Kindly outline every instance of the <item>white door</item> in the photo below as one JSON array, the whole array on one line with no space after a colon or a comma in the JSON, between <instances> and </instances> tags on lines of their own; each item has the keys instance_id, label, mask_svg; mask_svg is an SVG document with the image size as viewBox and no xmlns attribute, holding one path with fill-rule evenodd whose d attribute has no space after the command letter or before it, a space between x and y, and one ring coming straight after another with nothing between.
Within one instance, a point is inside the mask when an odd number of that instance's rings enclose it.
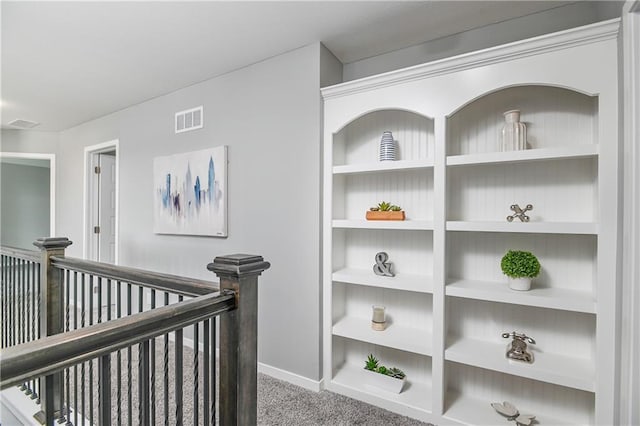
<instances>
[{"instance_id":1,"label":"white door","mask_svg":"<svg viewBox=\"0 0 640 426\"><path fill-rule=\"evenodd\" d=\"M99 168L100 172L98 176L99 185L98 210L98 224L99 228L98 241L98 261L115 264L115 199L116 195L115 184L115 156L112 152L103 154L98 154L99 160Z\"/></svg>"},{"instance_id":2,"label":"white door","mask_svg":"<svg viewBox=\"0 0 640 426\"><path fill-rule=\"evenodd\" d=\"M108 263L115 264L116 230L116 157L114 152L97 153L92 156L91 163L93 168L91 187L91 227L92 235L89 254L91 260ZM107 295L111 290L107 284L106 279L102 281L100 295L102 307L107 306L108 299ZM93 281L93 290L94 306L98 305L98 283Z\"/></svg>"}]
</instances>

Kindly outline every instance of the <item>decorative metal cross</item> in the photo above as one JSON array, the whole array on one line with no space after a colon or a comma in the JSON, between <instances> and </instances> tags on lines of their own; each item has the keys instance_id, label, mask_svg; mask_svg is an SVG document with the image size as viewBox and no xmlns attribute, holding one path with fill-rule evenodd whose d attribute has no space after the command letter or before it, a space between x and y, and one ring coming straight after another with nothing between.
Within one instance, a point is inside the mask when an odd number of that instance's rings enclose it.
<instances>
[{"instance_id":1,"label":"decorative metal cross","mask_svg":"<svg viewBox=\"0 0 640 426\"><path fill-rule=\"evenodd\" d=\"M518 204L514 204L510 206L510 208L514 213L513 215L507 216L507 220L508 222L512 222L514 218L518 218L523 222L529 222L530 218L525 213L533 209L533 205L531 204L526 205L525 209L524 210L520 208Z\"/></svg>"}]
</instances>

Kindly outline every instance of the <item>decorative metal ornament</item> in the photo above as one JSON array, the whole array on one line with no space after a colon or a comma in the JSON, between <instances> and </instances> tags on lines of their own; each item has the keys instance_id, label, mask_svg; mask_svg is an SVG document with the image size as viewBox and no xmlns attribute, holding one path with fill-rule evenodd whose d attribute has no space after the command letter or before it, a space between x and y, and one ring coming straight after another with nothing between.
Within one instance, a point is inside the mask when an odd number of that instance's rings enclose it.
<instances>
[{"instance_id":1,"label":"decorative metal ornament","mask_svg":"<svg viewBox=\"0 0 640 426\"><path fill-rule=\"evenodd\" d=\"M502 404L498 403L491 403L491 406L500 414L505 417L510 421L514 421L519 426L527 426L531 425L533 420L535 419L535 415L525 414L520 414L518 409L511 403L505 400Z\"/></svg>"},{"instance_id":2,"label":"decorative metal ornament","mask_svg":"<svg viewBox=\"0 0 640 426\"><path fill-rule=\"evenodd\" d=\"M534 362L533 354L527 350L527 343L532 344L536 343L534 339L523 333L518 333L514 331L510 333L502 333L502 338L513 338L512 342L507 347L506 357L513 360L525 362L530 364Z\"/></svg>"},{"instance_id":3,"label":"decorative metal ornament","mask_svg":"<svg viewBox=\"0 0 640 426\"><path fill-rule=\"evenodd\" d=\"M507 220L508 222L512 222L515 217L519 218L521 222L529 222L530 218L525 213L533 209L533 205L531 204L527 204L525 208L521 209L518 204L514 204L510 206L510 208L514 213L513 215L507 216Z\"/></svg>"},{"instance_id":4,"label":"decorative metal ornament","mask_svg":"<svg viewBox=\"0 0 640 426\"><path fill-rule=\"evenodd\" d=\"M376 254L375 259L376 264L373 266L373 270L376 275L389 277L393 277L396 275L392 271L392 263L386 263L389 257L386 252L380 252Z\"/></svg>"}]
</instances>

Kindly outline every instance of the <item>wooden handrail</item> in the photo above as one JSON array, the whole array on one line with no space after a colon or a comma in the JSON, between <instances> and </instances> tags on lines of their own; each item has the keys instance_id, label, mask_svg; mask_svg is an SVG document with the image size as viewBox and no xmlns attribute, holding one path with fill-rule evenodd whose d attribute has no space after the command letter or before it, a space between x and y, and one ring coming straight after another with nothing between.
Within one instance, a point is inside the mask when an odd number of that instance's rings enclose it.
<instances>
[{"instance_id":1,"label":"wooden handrail","mask_svg":"<svg viewBox=\"0 0 640 426\"><path fill-rule=\"evenodd\" d=\"M170 332L175 331L236 308L236 295L227 289L223 294L215 293L194 298L186 301L75 330L50 336L5 349L0 351L0 389L23 383L29 380L54 373L88 360L93 359Z\"/></svg>"},{"instance_id":2,"label":"wooden handrail","mask_svg":"<svg viewBox=\"0 0 640 426\"><path fill-rule=\"evenodd\" d=\"M119 266L63 256L51 256L51 263L53 267L61 269L66 269L95 275L107 279L122 281L131 284L162 291L167 291L181 295L194 297L208 294L219 291L219 285L212 281L200 280L173 275L153 272L129 267Z\"/></svg>"},{"instance_id":3,"label":"wooden handrail","mask_svg":"<svg viewBox=\"0 0 640 426\"><path fill-rule=\"evenodd\" d=\"M0 246L0 255L3 255L20 259L33 262L39 263L41 259L40 251L34 250L27 250L19 248L7 246Z\"/></svg>"}]
</instances>

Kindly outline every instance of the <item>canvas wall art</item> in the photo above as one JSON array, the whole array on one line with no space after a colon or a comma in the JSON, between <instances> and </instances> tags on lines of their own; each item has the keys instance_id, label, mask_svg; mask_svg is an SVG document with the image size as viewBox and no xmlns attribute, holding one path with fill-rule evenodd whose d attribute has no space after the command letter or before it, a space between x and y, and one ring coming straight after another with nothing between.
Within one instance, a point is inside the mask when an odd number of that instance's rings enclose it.
<instances>
[{"instance_id":1,"label":"canvas wall art","mask_svg":"<svg viewBox=\"0 0 640 426\"><path fill-rule=\"evenodd\" d=\"M227 146L220 146L214 148L155 158L154 163L154 232L161 234L176 234L227 237Z\"/></svg>"}]
</instances>

